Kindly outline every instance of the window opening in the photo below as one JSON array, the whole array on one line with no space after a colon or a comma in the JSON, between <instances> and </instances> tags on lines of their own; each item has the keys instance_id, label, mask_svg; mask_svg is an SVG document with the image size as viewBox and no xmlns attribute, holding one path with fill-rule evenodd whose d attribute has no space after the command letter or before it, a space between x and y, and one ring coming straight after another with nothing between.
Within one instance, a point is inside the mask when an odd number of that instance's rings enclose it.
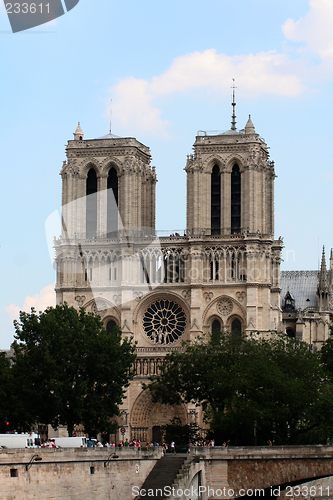
<instances>
[{"instance_id":1,"label":"window opening","mask_svg":"<svg viewBox=\"0 0 333 500\"><path fill-rule=\"evenodd\" d=\"M216 164L213 168L211 176L211 235L219 235L221 230L221 176L219 167Z\"/></svg>"},{"instance_id":2,"label":"window opening","mask_svg":"<svg viewBox=\"0 0 333 500\"><path fill-rule=\"evenodd\" d=\"M241 335L242 327L241 323L239 319L234 319L231 326L231 333L236 336L240 336Z\"/></svg>"},{"instance_id":3,"label":"window opening","mask_svg":"<svg viewBox=\"0 0 333 500\"><path fill-rule=\"evenodd\" d=\"M212 323L211 330L211 339L213 343L219 344L221 340L221 334L222 330L221 323L218 319L214 319Z\"/></svg>"},{"instance_id":4,"label":"window opening","mask_svg":"<svg viewBox=\"0 0 333 500\"><path fill-rule=\"evenodd\" d=\"M212 334L216 331L221 331L221 324L219 320L215 319L212 324Z\"/></svg>"},{"instance_id":5,"label":"window opening","mask_svg":"<svg viewBox=\"0 0 333 500\"><path fill-rule=\"evenodd\" d=\"M218 256L215 256L215 280L219 280L219 261Z\"/></svg>"},{"instance_id":6,"label":"window opening","mask_svg":"<svg viewBox=\"0 0 333 500\"><path fill-rule=\"evenodd\" d=\"M289 328L287 328L286 332L288 337L293 338L295 338L295 333L293 329Z\"/></svg>"},{"instance_id":7,"label":"window opening","mask_svg":"<svg viewBox=\"0 0 333 500\"><path fill-rule=\"evenodd\" d=\"M114 329L117 324L114 320L109 320L106 326L106 329L109 334L113 332Z\"/></svg>"},{"instance_id":8,"label":"window opening","mask_svg":"<svg viewBox=\"0 0 333 500\"><path fill-rule=\"evenodd\" d=\"M118 178L116 170L113 166L109 171L107 182L107 231L108 237L116 236L116 233L118 229Z\"/></svg>"},{"instance_id":9,"label":"window opening","mask_svg":"<svg viewBox=\"0 0 333 500\"><path fill-rule=\"evenodd\" d=\"M234 234L240 233L241 227L241 179L239 167L236 163L232 169L231 178L231 233Z\"/></svg>"},{"instance_id":10,"label":"window opening","mask_svg":"<svg viewBox=\"0 0 333 500\"><path fill-rule=\"evenodd\" d=\"M91 238L96 237L97 227L97 176L95 171L92 167L88 173L86 181L86 237Z\"/></svg>"}]
</instances>

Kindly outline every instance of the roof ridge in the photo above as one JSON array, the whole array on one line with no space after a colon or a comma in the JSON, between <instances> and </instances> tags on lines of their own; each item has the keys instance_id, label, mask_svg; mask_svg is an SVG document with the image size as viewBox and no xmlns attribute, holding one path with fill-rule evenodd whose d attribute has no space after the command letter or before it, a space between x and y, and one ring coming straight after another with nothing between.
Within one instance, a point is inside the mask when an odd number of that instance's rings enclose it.
<instances>
[{"instance_id":1,"label":"roof ridge","mask_svg":"<svg viewBox=\"0 0 333 500\"><path fill-rule=\"evenodd\" d=\"M310 275L308 274L314 275L318 275L320 271L316 270L308 270L292 271L288 270L286 271L280 271L281 275L285 275L286 276L291 275L289 276L304 275Z\"/></svg>"}]
</instances>

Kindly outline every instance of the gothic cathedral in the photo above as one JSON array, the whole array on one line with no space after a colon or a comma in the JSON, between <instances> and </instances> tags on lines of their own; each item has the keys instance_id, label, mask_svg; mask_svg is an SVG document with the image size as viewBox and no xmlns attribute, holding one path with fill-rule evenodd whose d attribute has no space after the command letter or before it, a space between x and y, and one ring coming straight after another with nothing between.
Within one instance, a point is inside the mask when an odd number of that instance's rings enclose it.
<instances>
[{"instance_id":1,"label":"gothic cathedral","mask_svg":"<svg viewBox=\"0 0 333 500\"><path fill-rule=\"evenodd\" d=\"M126 430L125 439L139 439L143 442L160 440L161 427L177 416L183 423L196 423L203 427L200 409L190 405L174 407L152 403L149 391L143 391L141 383L150 375L158 373L160 363L167 352L179 349L183 340L194 340L198 335L208 337L215 328L236 333L257 331L264 335L277 330L310 342L322 341L328 336L332 305L333 258L328 273L323 260L321 270L307 278L300 274L280 273L282 239L274 240L274 162L270 160L267 145L256 131L250 117L243 130L237 131L233 114L231 129L223 133L198 132L193 148L193 154L188 155L185 170L187 178L187 209L186 230L159 238L155 230L155 189L157 180L149 148L133 138L123 138L110 134L97 139L85 140L80 124L67 146L67 158L62 167L62 235L55 241L57 270L56 294L58 303L64 302L100 314L108 331L118 324L124 336L133 336L137 344L136 375L129 388L121 410L121 424ZM308 340L309 326L313 338ZM307 292L311 304L306 303Z\"/></svg>"}]
</instances>

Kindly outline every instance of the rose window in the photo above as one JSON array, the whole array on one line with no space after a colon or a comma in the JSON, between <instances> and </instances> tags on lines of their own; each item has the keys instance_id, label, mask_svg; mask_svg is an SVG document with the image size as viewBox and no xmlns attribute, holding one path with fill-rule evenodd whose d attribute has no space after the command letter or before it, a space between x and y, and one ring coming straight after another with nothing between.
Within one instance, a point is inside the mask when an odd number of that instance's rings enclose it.
<instances>
[{"instance_id":1,"label":"rose window","mask_svg":"<svg viewBox=\"0 0 333 500\"><path fill-rule=\"evenodd\" d=\"M143 325L144 331L150 341L151 341L155 344L161 344L165 345L177 341L184 333L186 325L186 316L182 308L175 302L171 300L159 300L148 306L148 307L143 316Z\"/></svg>"},{"instance_id":2,"label":"rose window","mask_svg":"<svg viewBox=\"0 0 333 500\"><path fill-rule=\"evenodd\" d=\"M217 310L223 315L227 315L231 313L233 309L233 304L231 300L227 299L221 299L217 304Z\"/></svg>"}]
</instances>

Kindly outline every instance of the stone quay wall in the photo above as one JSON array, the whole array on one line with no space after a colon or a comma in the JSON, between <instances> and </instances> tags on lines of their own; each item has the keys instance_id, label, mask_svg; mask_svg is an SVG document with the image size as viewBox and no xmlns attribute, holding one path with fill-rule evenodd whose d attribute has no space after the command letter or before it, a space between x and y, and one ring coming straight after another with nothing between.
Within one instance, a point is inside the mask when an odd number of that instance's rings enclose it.
<instances>
[{"instance_id":1,"label":"stone quay wall","mask_svg":"<svg viewBox=\"0 0 333 500\"><path fill-rule=\"evenodd\" d=\"M183 492L193 487L198 488L199 483L206 490L202 492L202 500L218 500L243 497L247 495L254 498L263 497L263 489L280 486L281 491L288 487L286 499L292 500L291 487L311 479L322 478L312 482L313 490L303 488L302 493L295 493L295 500L303 499L307 496L312 498L333 496L333 489L328 487L332 484L332 479L323 481L322 477L333 475L333 446L317 446L238 447L193 447L174 483L175 491L180 490L176 500L189 500ZM303 495L308 491L310 495Z\"/></svg>"},{"instance_id":2,"label":"stone quay wall","mask_svg":"<svg viewBox=\"0 0 333 500\"><path fill-rule=\"evenodd\" d=\"M93 500L120 500L134 498L132 487L141 487L148 474L162 454L162 450L158 448L148 449L147 451L128 448L119 449L107 448L77 448L37 449L12 449L0 450L0 500ZM41 459L28 465L33 455L38 455ZM120 458L107 460L111 453L116 453Z\"/></svg>"}]
</instances>

